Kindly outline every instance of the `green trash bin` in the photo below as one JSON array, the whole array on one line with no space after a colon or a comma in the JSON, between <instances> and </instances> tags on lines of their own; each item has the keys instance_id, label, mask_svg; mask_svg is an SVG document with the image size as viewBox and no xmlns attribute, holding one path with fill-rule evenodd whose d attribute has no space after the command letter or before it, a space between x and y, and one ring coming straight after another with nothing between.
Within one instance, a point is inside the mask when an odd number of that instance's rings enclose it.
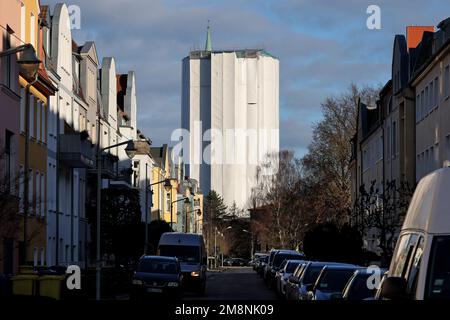
<instances>
[{"instance_id":1,"label":"green trash bin","mask_svg":"<svg viewBox=\"0 0 450 320\"><path fill-rule=\"evenodd\" d=\"M39 296L44 297L51 298L57 300L61 300L62 286L66 277L62 275L43 275L38 278L39 284Z\"/></svg>"},{"instance_id":2,"label":"green trash bin","mask_svg":"<svg viewBox=\"0 0 450 320\"><path fill-rule=\"evenodd\" d=\"M38 276L34 274L20 274L11 278L13 295L30 296L35 296L37 293L37 282Z\"/></svg>"}]
</instances>

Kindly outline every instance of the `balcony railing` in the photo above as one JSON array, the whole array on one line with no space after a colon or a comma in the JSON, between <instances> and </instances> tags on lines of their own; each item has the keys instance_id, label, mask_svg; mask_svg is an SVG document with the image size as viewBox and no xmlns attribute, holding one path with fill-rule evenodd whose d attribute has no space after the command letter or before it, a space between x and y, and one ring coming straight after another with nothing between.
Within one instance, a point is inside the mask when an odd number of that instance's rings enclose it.
<instances>
[{"instance_id":1,"label":"balcony railing","mask_svg":"<svg viewBox=\"0 0 450 320\"><path fill-rule=\"evenodd\" d=\"M94 168L94 155L93 151L92 144L89 140L83 139L79 133L73 134L60 134L59 137L60 161L66 165L73 168Z\"/></svg>"}]
</instances>

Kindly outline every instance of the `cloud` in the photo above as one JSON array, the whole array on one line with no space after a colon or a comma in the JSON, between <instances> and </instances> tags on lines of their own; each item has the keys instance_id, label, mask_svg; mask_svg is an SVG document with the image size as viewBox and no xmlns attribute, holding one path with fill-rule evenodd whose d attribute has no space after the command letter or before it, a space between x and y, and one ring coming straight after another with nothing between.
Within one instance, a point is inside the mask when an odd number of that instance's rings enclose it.
<instances>
[{"instance_id":1,"label":"cloud","mask_svg":"<svg viewBox=\"0 0 450 320\"><path fill-rule=\"evenodd\" d=\"M204 47L206 22L211 19L213 47L217 49L251 47L264 47L280 59L280 125L281 147L304 152L311 138L311 123L320 119L320 103L329 95L337 94L353 82L361 84L378 84L387 81L390 75L393 37L396 33L403 33L407 24L436 24L443 19L450 8L450 4L440 1L430 0L424 3L418 0L377 1L382 13L382 29L370 31L366 27L366 7L374 1L362 0L335 1L319 0L279 0L257 1L231 0L224 1L158 0L96 0L82 0L69 2L80 6L82 15L82 29L74 31L74 39L80 43L90 39L96 42L99 56L115 56L119 72L136 71L139 109L138 125L143 132L152 139L155 145L169 142L172 130L180 126L181 60L193 48ZM57 1L41 0L42 4L54 5Z\"/></svg>"}]
</instances>

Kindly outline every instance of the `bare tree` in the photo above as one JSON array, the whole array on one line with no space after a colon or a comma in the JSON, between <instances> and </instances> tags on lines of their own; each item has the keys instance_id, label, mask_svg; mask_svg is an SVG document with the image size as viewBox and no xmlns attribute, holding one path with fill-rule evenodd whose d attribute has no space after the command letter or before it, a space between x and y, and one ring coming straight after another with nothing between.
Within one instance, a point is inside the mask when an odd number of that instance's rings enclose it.
<instances>
[{"instance_id":1,"label":"bare tree","mask_svg":"<svg viewBox=\"0 0 450 320\"><path fill-rule=\"evenodd\" d=\"M265 228L264 232L267 234L272 243L281 247L294 249L299 247L301 244L305 227L311 219L307 208L305 195L307 191L306 185L302 175L301 161L294 156L293 152L284 150L277 154L271 154L267 156L267 163L277 163L278 169L274 175L262 175L263 168L259 167L256 174L257 186L253 189L252 196L252 200L254 207L263 206L270 208L270 215L267 222L258 227Z\"/></svg>"},{"instance_id":2,"label":"bare tree","mask_svg":"<svg viewBox=\"0 0 450 320\"><path fill-rule=\"evenodd\" d=\"M415 187L410 185L406 181L399 185L394 181L386 181L386 186L384 190L380 190L375 187L377 181L372 181L368 189L363 185L360 187L358 197L355 202L352 212L352 217L353 223L363 237L367 237L367 234L371 232L376 234L378 239L378 246L381 251L383 261L389 261L392 256L397 236L404 218Z\"/></svg>"},{"instance_id":3,"label":"bare tree","mask_svg":"<svg viewBox=\"0 0 450 320\"><path fill-rule=\"evenodd\" d=\"M378 94L378 89L370 87L359 88L353 84L340 96L327 98L321 107L322 109L323 119L314 125L313 136L308 152L302 159L304 174L309 186L313 190L311 201L314 205L312 209L318 222L334 222L339 225L348 222L351 203L351 180L349 162L350 164L351 152L349 142L355 133L358 103L359 96L367 101L374 101Z\"/></svg>"}]
</instances>

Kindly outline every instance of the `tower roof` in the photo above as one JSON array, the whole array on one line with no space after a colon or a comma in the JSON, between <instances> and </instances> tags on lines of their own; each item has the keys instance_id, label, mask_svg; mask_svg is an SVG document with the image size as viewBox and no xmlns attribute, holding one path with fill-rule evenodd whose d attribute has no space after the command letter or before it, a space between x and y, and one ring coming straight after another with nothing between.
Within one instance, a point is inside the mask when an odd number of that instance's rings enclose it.
<instances>
[{"instance_id":1,"label":"tower roof","mask_svg":"<svg viewBox=\"0 0 450 320\"><path fill-rule=\"evenodd\" d=\"M205 51L211 52L212 50L211 35L210 26L210 22L208 19L207 34L205 45Z\"/></svg>"}]
</instances>

